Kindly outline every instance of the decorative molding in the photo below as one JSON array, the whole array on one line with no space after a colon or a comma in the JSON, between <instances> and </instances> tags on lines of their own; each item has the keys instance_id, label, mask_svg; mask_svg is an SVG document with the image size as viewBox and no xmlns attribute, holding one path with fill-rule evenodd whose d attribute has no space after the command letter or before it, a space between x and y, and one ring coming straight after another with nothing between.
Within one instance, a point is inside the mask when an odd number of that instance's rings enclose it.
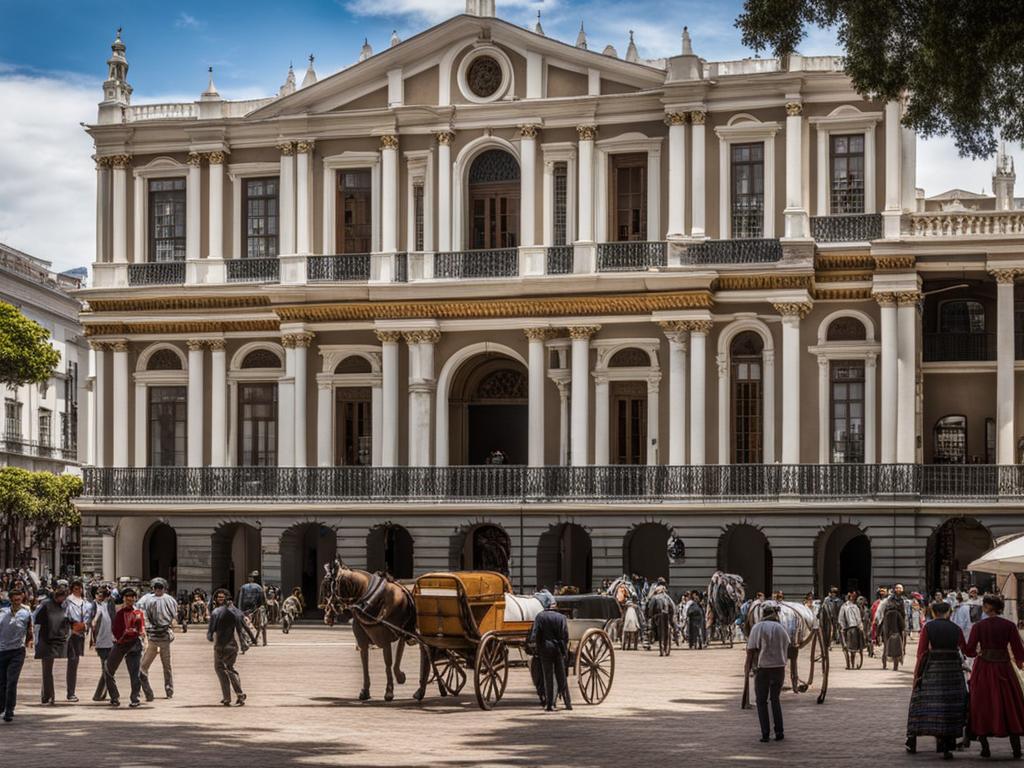
<instances>
[{"instance_id":1,"label":"decorative molding","mask_svg":"<svg viewBox=\"0 0 1024 768\"><path fill-rule=\"evenodd\" d=\"M96 170L102 170L110 168L111 164L111 157L108 156L104 157L97 156L93 156L94 161Z\"/></svg>"},{"instance_id":2,"label":"decorative molding","mask_svg":"<svg viewBox=\"0 0 1024 768\"><path fill-rule=\"evenodd\" d=\"M794 275L763 274L759 275L730 275L719 277L714 284L715 291L738 290L811 290L814 284L814 275Z\"/></svg>"},{"instance_id":3,"label":"decorative molding","mask_svg":"<svg viewBox=\"0 0 1024 768\"><path fill-rule=\"evenodd\" d=\"M186 341L187 347L190 352L195 351L201 351L205 348L206 344L206 339L190 339Z\"/></svg>"},{"instance_id":4,"label":"decorative molding","mask_svg":"<svg viewBox=\"0 0 1024 768\"><path fill-rule=\"evenodd\" d=\"M298 332L294 333L283 334L281 338L281 343L284 348L309 348L314 337L313 332Z\"/></svg>"},{"instance_id":5,"label":"decorative molding","mask_svg":"<svg viewBox=\"0 0 1024 768\"><path fill-rule=\"evenodd\" d=\"M814 306L809 302L782 302L780 303L773 303L772 305L776 312L785 317L790 317L795 316L804 319Z\"/></svg>"},{"instance_id":6,"label":"decorative molding","mask_svg":"<svg viewBox=\"0 0 1024 768\"><path fill-rule=\"evenodd\" d=\"M799 102L792 101L785 104L785 110L788 117L800 116L802 113L802 104Z\"/></svg>"},{"instance_id":7,"label":"decorative molding","mask_svg":"<svg viewBox=\"0 0 1024 768\"><path fill-rule=\"evenodd\" d=\"M270 298L263 296L243 295L239 296L203 297L182 297L152 298L125 300L117 299L90 299L87 303L87 312L138 312L176 310L227 309L259 310L270 305ZM89 318L82 318L87 322Z\"/></svg>"},{"instance_id":8,"label":"decorative molding","mask_svg":"<svg viewBox=\"0 0 1024 768\"><path fill-rule=\"evenodd\" d=\"M876 267L879 271L910 271L914 269L915 263L915 257L912 255L900 255L896 256L875 256L874 259Z\"/></svg>"},{"instance_id":9,"label":"decorative molding","mask_svg":"<svg viewBox=\"0 0 1024 768\"><path fill-rule=\"evenodd\" d=\"M376 330L375 334L378 340L382 343L396 343L400 341L402 337L402 333L399 331L383 330Z\"/></svg>"},{"instance_id":10,"label":"decorative molding","mask_svg":"<svg viewBox=\"0 0 1024 768\"><path fill-rule=\"evenodd\" d=\"M1024 270L1010 268L990 269L990 274L994 277L997 283L1008 284L1006 283L1013 284L1018 276L1024 272Z\"/></svg>"},{"instance_id":11,"label":"decorative molding","mask_svg":"<svg viewBox=\"0 0 1024 768\"><path fill-rule=\"evenodd\" d=\"M419 330L407 331L401 333L407 344L417 344L426 343L435 344L440 341L441 333L436 329L417 329Z\"/></svg>"},{"instance_id":12,"label":"decorative molding","mask_svg":"<svg viewBox=\"0 0 1024 768\"><path fill-rule=\"evenodd\" d=\"M905 291L896 293L896 299L899 306L915 305L921 301L921 293L918 291Z\"/></svg>"},{"instance_id":13,"label":"decorative molding","mask_svg":"<svg viewBox=\"0 0 1024 768\"><path fill-rule=\"evenodd\" d=\"M218 351L226 349L226 344L225 339L221 338L215 338L206 340L207 347L212 351Z\"/></svg>"},{"instance_id":14,"label":"decorative molding","mask_svg":"<svg viewBox=\"0 0 1024 768\"><path fill-rule=\"evenodd\" d=\"M594 141L597 134L597 125L579 125L576 129L579 141Z\"/></svg>"},{"instance_id":15,"label":"decorative molding","mask_svg":"<svg viewBox=\"0 0 1024 768\"><path fill-rule=\"evenodd\" d=\"M399 146L399 141L397 136L393 134L385 134L380 137L380 146L381 150L397 150Z\"/></svg>"},{"instance_id":16,"label":"decorative molding","mask_svg":"<svg viewBox=\"0 0 1024 768\"><path fill-rule=\"evenodd\" d=\"M827 300L839 300L854 301L867 300L872 297L872 292L870 287L833 287L818 284L812 292L813 297L816 301Z\"/></svg>"},{"instance_id":17,"label":"decorative molding","mask_svg":"<svg viewBox=\"0 0 1024 768\"><path fill-rule=\"evenodd\" d=\"M689 329L691 333L707 335L711 332L713 325L712 320L697 320L695 321L690 321L689 325Z\"/></svg>"},{"instance_id":18,"label":"decorative molding","mask_svg":"<svg viewBox=\"0 0 1024 768\"><path fill-rule=\"evenodd\" d=\"M209 165L223 165L225 158L225 153L221 151L216 151L212 152L206 154Z\"/></svg>"},{"instance_id":19,"label":"decorative molding","mask_svg":"<svg viewBox=\"0 0 1024 768\"><path fill-rule=\"evenodd\" d=\"M689 113L689 119L692 125L704 125L706 120L706 111L694 110Z\"/></svg>"},{"instance_id":20,"label":"decorative molding","mask_svg":"<svg viewBox=\"0 0 1024 768\"><path fill-rule=\"evenodd\" d=\"M516 127L516 137L523 138L535 139L538 134L539 126L534 124L523 124Z\"/></svg>"},{"instance_id":21,"label":"decorative molding","mask_svg":"<svg viewBox=\"0 0 1024 768\"><path fill-rule=\"evenodd\" d=\"M311 139L306 139L296 142L295 149L296 153L299 154L312 153L315 142Z\"/></svg>"},{"instance_id":22,"label":"decorative molding","mask_svg":"<svg viewBox=\"0 0 1024 768\"><path fill-rule=\"evenodd\" d=\"M128 154L117 154L104 158L111 168L122 170L129 168L132 164L132 155Z\"/></svg>"},{"instance_id":23,"label":"decorative molding","mask_svg":"<svg viewBox=\"0 0 1024 768\"><path fill-rule=\"evenodd\" d=\"M276 318L265 320L249 320L144 322L123 322L117 323L85 325L84 331L85 337L132 334L146 334L175 335L194 333L257 332L273 332L279 330L279 322Z\"/></svg>"},{"instance_id":24,"label":"decorative molding","mask_svg":"<svg viewBox=\"0 0 1024 768\"><path fill-rule=\"evenodd\" d=\"M524 329L524 334L529 341L547 341L556 338L560 335L559 329L551 328L541 328L533 327Z\"/></svg>"},{"instance_id":25,"label":"decorative molding","mask_svg":"<svg viewBox=\"0 0 1024 768\"><path fill-rule=\"evenodd\" d=\"M818 252L815 257L815 269L824 271L846 269L874 270L877 262L868 250L849 252Z\"/></svg>"},{"instance_id":26,"label":"decorative molding","mask_svg":"<svg viewBox=\"0 0 1024 768\"><path fill-rule=\"evenodd\" d=\"M194 167L200 167L202 162L203 157L201 153L197 152L189 152L187 159L187 165Z\"/></svg>"},{"instance_id":27,"label":"decorative molding","mask_svg":"<svg viewBox=\"0 0 1024 768\"><path fill-rule=\"evenodd\" d=\"M436 140L439 145L450 146L454 143L455 133L449 130L447 131L442 131L435 133Z\"/></svg>"},{"instance_id":28,"label":"decorative molding","mask_svg":"<svg viewBox=\"0 0 1024 768\"><path fill-rule=\"evenodd\" d=\"M671 126L682 126L686 124L687 120L687 112L673 112L671 113L667 113L665 117L665 124Z\"/></svg>"},{"instance_id":29,"label":"decorative molding","mask_svg":"<svg viewBox=\"0 0 1024 768\"><path fill-rule=\"evenodd\" d=\"M877 292L872 295L880 307L884 307L895 306L897 302L896 294L891 292Z\"/></svg>"},{"instance_id":30,"label":"decorative molding","mask_svg":"<svg viewBox=\"0 0 1024 768\"><path fill-rule=\"evenodd\" d=\"M129 348L128 341L124 339L120 339L112 342L108 345L111 351L116 352L127 352Z\"/></svg>"},{"instance_id":31,"label":"decorative molding","mask_svg":"<svg viewBox=\"0 0 1024 768\"><path fill-rule=\"evenodd\" d=\"M588 340L601 329L601 325L595 325L593 326L572 326L568 328L569 335L572 340Z\"/></svg>"},{"instance_id":32,"label":"decorative molding","mask_svg":"<svg viewBox=\"0 0 1024 768\"><path fill-rule=\"evenodd\" d=\"M295 146L293 142L289 141L284 141L286 142L281 142L276 145L276 149L280 151L283 156L290 156L294 154Z\"/></svg>"}]
</instances>

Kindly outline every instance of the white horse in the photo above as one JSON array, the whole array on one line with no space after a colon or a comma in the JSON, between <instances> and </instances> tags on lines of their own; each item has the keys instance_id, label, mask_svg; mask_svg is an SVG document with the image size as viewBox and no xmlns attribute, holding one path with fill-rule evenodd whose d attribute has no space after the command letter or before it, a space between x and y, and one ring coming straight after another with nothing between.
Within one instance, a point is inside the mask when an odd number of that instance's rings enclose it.
<instances>
[{"instance_id":1,"label":"white horse","mask_svg":"<svg viewBox=\"0 0 1024 768\"><path fill-rule=\"evenodd\" d=\"M811 608L796 602L766 600L753 603L748 611L746 623L746 632L748 637L751 628L763 619L764 608L769 605L774 605L778 610L778 620L786 629L792 642L789 655L791 684L794 692L806 692L814 682L815 667L820 663L822 676L821 690L817 699L817 703L823 703L827 692L829 661L827 648L818 619ZM801 650L809 646L810 650L810 665L807 681L800 679L798 671L798 662ZM751 663L748 656L745 666L745 679L742 703L742 708L749 708L749 681L751 670Z\"/></svg>"}]
</instances>

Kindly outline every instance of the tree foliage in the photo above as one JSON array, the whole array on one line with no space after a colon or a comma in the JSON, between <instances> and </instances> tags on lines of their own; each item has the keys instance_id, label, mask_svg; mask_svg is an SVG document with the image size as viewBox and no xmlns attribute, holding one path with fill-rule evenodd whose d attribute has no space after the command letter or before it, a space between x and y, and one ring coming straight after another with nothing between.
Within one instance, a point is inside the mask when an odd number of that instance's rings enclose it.
<instances>
[{"instance_id":1,"label":"tree foliage","mask_svg":"<svg viewBox=\"0 0 1024 768\"><path fill-rule=\"evenodd\" d=\"M71 474L57 475L46 472L35 472L16 467L1 467L0 472L0 533L9 544L16 544L15 549L20 548L20 542L13 541L21 523L28 523L32 527L34 541L39 542L45 541L61 527L79 525L81 521L81 514L72 501L82 494L83 486L81 478Z\"/></svg>"},{"instance_id":2,"label":"tree foliage","mask_svg":"<svg viewBox=\"0 0 1024 768\"><path fill-rule=\"evenodd\" d=\"M16 387L24 384L41 383L49 380L60 361L60 353L49 343L50 333L40 325L27 317L11 304L0 302L0 384Z\"/></svg>"},{"instance_id":3,"label":"tree foliage","mask_svg":"<svg viewBox=\"0 0 1024 768\"><path fill-rule=\"evenodd\" d=\"M923 136L951 135L962 155L980 158L994 155L999 136L1008 141L1024 141L1024 6L1020 0L745 0L744 9L736 23L745 44L757 50L769 49L779 57L796 51L809 26L834 27L845 53L845 67L858 93L888 101L911 94L903 123Z\"/></svg>"}]
</instances>

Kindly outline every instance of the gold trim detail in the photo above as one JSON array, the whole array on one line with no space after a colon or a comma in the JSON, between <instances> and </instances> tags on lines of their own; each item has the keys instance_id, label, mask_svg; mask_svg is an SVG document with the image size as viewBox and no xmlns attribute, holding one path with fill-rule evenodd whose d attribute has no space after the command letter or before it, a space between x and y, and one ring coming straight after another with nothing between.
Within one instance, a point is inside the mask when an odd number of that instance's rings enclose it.
<instances>
[{"instance_id":1,"label":"gold trim detail","mask_svg":"<svg viewBox=\"0 0 1024 768\"><path fill-rule=\"evenodd\" d=\"M917 291L906 291L896 293L896 299L899 306L913 305L918 303L921 299L921 293Z\"/></svg>"},{"instance_id":2,"label":"gold trim detail","mask_svg":"<svg viewBox=\"0 0 1024 768\"><path fill-rule=\"evenodd\" d=\"M312 153L314 146L314 140L309 139L296 142L295 148L297 154Z\"/></svg>"},{"instance_id":3,"label":"gold trim detail","mask_svg":"<svg viewBox=\"0 0 1024 768\"><path fill-rule=\"evenodd\" d=\"M537 138L539 126L532 124L525 124L517 126L516 133L519 138L527 138L532 139Z\"/></svg>"},{"instance_id":4,"label":"gold trim detail","mask_svg":"<svg viewBox=\"0 0 1024 768\"><path fill-rule=\"evenodd\" d=\"M435 134L436 141L439 145L450 146L454 141L455 135L453 131L440 131Z\"/></svg>"},{"instance_id":5,"label":"gold trim detail","mask_svg":"<svg viewBox=\"0 0 1024 768\"><path fill-rule=\"evenodd\" d=\"M715 290L723 291L728 290L765 290L778 289L797 290L802 289L811 290L814 283L814 275L792 275L762 274L760 275L731 275L719 277L714 284Z\"/></svg>"},{"instance_id":6,"label":"gold trim detail","mask_svg":"<svg viewBox=\"0 0 1024 768\"><path fill-rule=\"evenodd\" d=\"M682 126L686 124L687 120L687 112L673 112L671 113L667 113L665 117L665 124L671 126Z\"/></svg>"},{"instance_id":7,"label":"gold trim detail","mask_svg":"<svg viewBox=\"0 0 1024 768\"><path fill-rule=\"evenodd\" d=\"M190 352L197 351L201 351L205 348L206 344L206 340L202 339L190 339L186 341L187 347Z\"/></svg>"},{"instance_id":8,"label":"gold trim detail","mask_svg":"<svg viewBox=\"0 0 1024 768\"><path fill-rule=\"evenodd\" d=\"M208 339L207 344L208 348L212 351L217 351L224 350L226 346L225 339L221 338L217 338L213 339Z\"/></svg>"},{"instance_id":9,"label":"gold trim detail","mask_svg":"<svg viewBox=\"0 0 1024 768\"><path fill-rule=\"evenodd\" d=\"M883 271L909 271L914 269L915 263L915 257L911 255L900 255L896 256L875 256L874 260L877 269Z\"/></svg>"},{"instance_id":10,"label":"gold trim detail","mask_svg":"<svg viewBox=\"0 0 1024 768\"><path fill-rule=\"evenodd\" d=\"M597 130L597 126L591 125L581 125L576 128L579 141L592 141L596 138Z\"/></svg>"},{"instance_id":11,"label":"gold trim detail","mask_svg":"<svg viewBox=\"0 0 1024 768\"><path fill-rule=\"evenodd\" d=\"M267 320L211 321L135 322L85 325L84 332L85 337L115 335L138 334L176 334L199 333L222 333L232 331L279 331L279 322L276 318Z\"/></svg>"},{"instance_id":12,"label":"gold trim detail","mask_svg":"<svg viewBox=\"0 0 1024 768\"><path fill-rule=\"evenodd\" d=\"M891 292L880 292L872 294L878 305L884 307L895 306L897 302L896 294Z\"/></svg>"},{"instance_id":13,"label":"gold trim detail","mask_svg":"<svg viewBox=\"0 0 1024 768\"><path fill-rule=\"evenodd\" d=\"M784 316L798 316L802 321L814 306L809 302L783 302L781 303L773 303L772 305L776 312Z\"/></svg>"},{"instance_id":14,"label":"gold trim detail","mask_svg":"<svg viewBox=\"0 0 1024 768\"><path fill-rule=\"evenodd\" d=\"M524 328L524 334L529 341L547 341L560 335L559 330L554 328L534 328Z\"/></svg>"},{"instance_id":15,"label":"gold trim detail","mask_svg":"<svg viewBox=\"0 0 1024 768\"><path fill-rule=\"evenodd\" d=\"M436 329L421 329L401 333L408 345L426 343L435 344L440 341L441 333Z\"/></svg>"},{"instance_id":16,"label":"gold trim detail","mask_svg":"<svg viewBox=\"0 0 1024 768\"><path fill-rule=\"evenodd\" d=\"M813 296L816 301L829 300L835 300L858 301L871 299L872 293L870 287L835 287L818 285L813 292Z\"/></svg>"},{"instance_id":17,"label":"gold trim detail","mask_svg":"<svg viewBox=\"0 0 1024 768\"><path fill-rule=\"evenodd\" d=\"M802 104L799 102L787 102L785 105L785 109L787 116L791 117L796 116L800 116L802 113Z\"/></svg>"},{"instance_id":18,"label":"gold trim detail","mask_svg":"<svg viewBox=\"0 0 1024 768\"><path fill-rule=\"evenodd\" d=\"M856 251L817 253L815 259L815 269L824 271L843 269L854 269L873 270L876 264L875 260L867 249L860 251Z\"/></svg>"},{"instance_id":19,"label":"gold trim detail","mask_svg":"<svg viewBox=\"0 0 1024 768\"><path fill-rule=\"evenodd\" d=\"M568 328L568 332L571 339L575 341L580 340L588 340L601 329L601 325L595 325L591 326L573 326Z\"/></svg>"},{"instance_id":20,"label":"gold trim detail","mask_svg":"<svg viewBox=\"0 0 1024 768\"><path fill-rule=\"evenodd\" d=\"M1002 268L990 270L990 274L994 277L997 283L1006 284L1013 284L1018 276L1022 274L1022 270L1010 268Z\"/></svg>"},{"instance_id":21,"label":"gold trim detail","mask_svg":"<svg viewBox=\"0 0 1024 768\"><path fill-rule=\"evenodd\" d=\"M207 154L208 163L211 165L219 165L223 164L225 157L225 153L221 151L215 151Z\"/></svg>"},{"instance_id":22,"label":"gold trim detail","mask_svg":"<svg viewBox=\"0 0 1024 768\"><path fill-rule=\"evenodd\" d=\"M704 125L706 120L706 111L695 110L690 112L689 116L691 124L696 125Z\"/></svg>"},{"instance_id":23,"label":"gold trim detail","mask_svg":"<svg viewBox=\"0 0 1024 768\"><path fill-rule=\"evenodd\" d=\"M206 309L231 309L256 310L270 306L270 297L246 295L231 297L184 297L123 300L117 299L92 299L87 302L89 312L119 312Z\"/></svg>"},{"instance_id":24,"label":"gold trim detail","mask_svg":"<svg viewBox=\"0 0 1024 768\"><path fill-rule=\"evenodd\" d=\"M706 335L710 333L714 323L710 320L697 320L688 322L690 332L700 334Z\"/></svg>"},{"instance_id":25,"label":"gold trim detail","mask_svg":"<svg viewBox=\"0 0 1024 768\"><path fill-rule=\"evenodd\" d=\"M132 155L128 154L116 154L106 158L111 168L115 169L124 170L130 167L132 163Z\"/></svg>"},{"instance_id":26,"label":"gold trim detail","mask_svg":"<svg viewBox=\"0 0 1024 768\"><path fill-rule=\"evenodd\" d=\"M294 152L294 143L290 141L287 141L278 143L275 147L280 151L283 156L291 156Z\"/></svg>"},{"instance_id":27,"label":"gold trim detail","mask_svg":"<svg viewBox=\"0 0 1024 768\"><path fill-rule=\"evenodd\" d=\"M380 148L383 150L397 150L399 146L399 141L397 136L392 134L385 134L380 137Z\"/></svg>"},{"instance_id":28,"label":"gold trim detail","mask_svg":"<svg viewBox=\"0 0 1024 768\"><path fill-rule=\"evenodd\" d=\"M203 157L201 153L197 152L189 152L187 159L187 164L192 167L200 167L202 162Z\"/></svg>"},{"instance_id":29,"label":"gold trim detail","mask_svg":"<svg viewBox=\"0 0 1024 768\"><path fill-rule=\"evenodd\" d=\"M383 343L396 343L400 341L402 337L401 332L388 330L376 330L375 334L378 340Z\"/></svg>"}]
</instances>

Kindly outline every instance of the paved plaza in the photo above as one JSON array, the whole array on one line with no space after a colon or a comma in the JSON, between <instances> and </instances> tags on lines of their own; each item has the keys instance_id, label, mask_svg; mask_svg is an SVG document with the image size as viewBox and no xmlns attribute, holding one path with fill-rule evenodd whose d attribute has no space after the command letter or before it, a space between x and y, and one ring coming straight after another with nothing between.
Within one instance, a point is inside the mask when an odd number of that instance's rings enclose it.
<instances>
[{"instance_id":1,"label":"paved plaza","mask_svg":"<svg viewBox=\"0 0 1024 768\"><path fill-rule=\"evenodd\" d=\"M202 630L180 634L174 644L176 695L130 711L125 690L120 710L89 701L100 669L95 655L81 665L78 705L39 706L39 662L27 662L15 724L3 728L2 764L22 768L57 765L108 766L311 766L322 765L555 766L718 765L863 766L866 761L908 765L935 762L935 753L905 756L902 745L911 672L882 671L879 660L867 658L862 671L845 671L840 652L835 650L827 702L819 706L811 694L784 693L787 741L760 745L755 712L741 710L742 650L674 651L668 660L646 651L617 653L614 689L604 704L595 707L583 704L577 692L574 712L543 713L538 707L525 670L511 669L507 695L491 713L478 710L470 683L459 698L440 699L434 687L423 705L412 701L417 655L407 656L410 678L391 703L385 703L381 653L372 652L373 700L357 702L360 679L358 655L348 627L300 626L287 636L272 630L268 647L251 649L238 664L248 696L246 707L223 708L212 666L212 651ZM1007 743L995 740L996 759L1010 757ZM157 692L163 688L158 662L152 682ZM63 692L63 663L58 662L57 691Z\"/></svg>"}]
</instances>

